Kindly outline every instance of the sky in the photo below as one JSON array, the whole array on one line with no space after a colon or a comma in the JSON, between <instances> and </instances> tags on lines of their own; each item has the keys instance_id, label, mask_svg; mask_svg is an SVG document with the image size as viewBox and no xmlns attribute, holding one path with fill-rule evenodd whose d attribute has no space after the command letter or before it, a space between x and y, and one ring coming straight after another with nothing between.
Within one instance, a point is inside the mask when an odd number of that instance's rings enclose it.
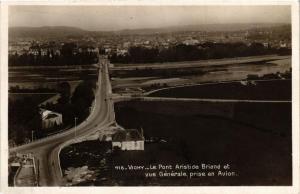
<instances>
[{"instance_id":1,"label":"sky","mask_svg":"<svg viewBox=\"0 0 300 194\"><path fill-rule=\"evenodd\" d=\"M290 6L279 5L271 6L234 6L230 5L224 6L94 6L27 6L11 6L9 9L9 26L26 26L30 27L51 26L69 26L78 27L87 30L119 30L128 29L151 28L156 28L172 26L211 24L242 23L291 23L291 11Z\"/></svg>"}]
</instances>

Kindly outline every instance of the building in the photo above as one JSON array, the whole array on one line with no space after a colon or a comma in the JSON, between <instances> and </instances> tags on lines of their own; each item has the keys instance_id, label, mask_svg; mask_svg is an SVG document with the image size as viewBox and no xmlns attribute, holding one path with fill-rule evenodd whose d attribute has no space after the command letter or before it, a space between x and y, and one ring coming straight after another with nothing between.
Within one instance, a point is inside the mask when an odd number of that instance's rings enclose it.
<instances>
[{"instance_id":1,"label":"building","mask_svg":"<svg viewBox=\"0 0 300 194\"><path fill-rule=\"evenodd\" d=\"M144 150L144 141L143 132L140 133L138 130L132 129L131 130L127 130L121 131L116 132L112 137L112 148L113 150L117 149L124 150Z\"/></svg>"},{"instance_id":2,"label":"building","mask_svg":"<svg viewBox=\"0 0 300 194\"><path fill-rule=\"evenodd\" d=\"M182 43L186 45L194 45L199 44L199 41L195 39L187 39L189 40L184 40Z\"/></svg>"},{"instance_id":3,"label":"building","mask_svg":"<svg viewBox=\"0 0 300 194\"><path fill-rule=\"evenodd\" d=\"M51 128L55 126L58 126L63 124L62 115L62 114L48 110L44 109L40 109L40 112L42 120L42 128L45 129Z\"/></svg>"},{"instance_id":4,"label":"building","mask_svg":"<svg viewBox=\"0 0 300 194\"><path fill-rule=\"evenodd\" d=\"M128 54L128 50L126 49L121 49L117 48L117 56L124 56Z\"/></svg>"}]
</instances>

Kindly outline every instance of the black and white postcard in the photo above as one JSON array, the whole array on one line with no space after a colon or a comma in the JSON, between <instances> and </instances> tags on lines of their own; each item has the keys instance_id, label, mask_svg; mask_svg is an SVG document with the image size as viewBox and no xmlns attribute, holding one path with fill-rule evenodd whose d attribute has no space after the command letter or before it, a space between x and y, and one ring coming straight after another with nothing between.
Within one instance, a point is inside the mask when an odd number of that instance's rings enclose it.
<instances>
[{"instance_id":1,"label":"black and white postcard","mask_svg":"<svg viewBox=\"0 0 300 194\"><path fill-rule=\"evenodd\" d=\"M100 3L86 1L53 3L47 2L5 2L1 8L1 183L2 193L88 193L139 193L144 192L203 193L299 193L299 4L295 1L265 1L240 3L229 1L212 3L201 1L192 2L109 1Z\"/></svg>"}]
</instances>

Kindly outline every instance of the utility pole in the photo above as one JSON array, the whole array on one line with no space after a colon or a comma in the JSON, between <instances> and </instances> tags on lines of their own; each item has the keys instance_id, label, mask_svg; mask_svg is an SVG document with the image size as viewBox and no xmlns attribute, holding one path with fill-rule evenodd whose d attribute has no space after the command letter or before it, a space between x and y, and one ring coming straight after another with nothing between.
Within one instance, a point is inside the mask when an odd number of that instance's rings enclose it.
<instances>
[{"instance_id":1,"label":"utility pole","mask_svg":"<svg viewBox=\"0 0 300 194\"><path fill-rule=\"evenodd\" d=\"M40 167L39 163L39 159L37 159L37 186L39 186L40 176L40 172L39 165Z\"/></svg>"},{"instance_id":2,"label":"utility pole","mask_svg":"<svg viewBox=\"0 0 300 194\"><path fill-rule=\"evenodd\" d=\"M32 129L31 134L31 138L32 140L31 141L33 142L33 137L34 131Z\"/></svg>"},{"instance_id":3,"label":"utility pole","mask_svg":"<svg viewBox=\"0 0 300 194\"><path fill-rule=\"evenodd\" d=\"M75 129L74 140L76 138L76 134L77 122L77 117L74 118L75 125Z\"/></svg>"}]
</instances>

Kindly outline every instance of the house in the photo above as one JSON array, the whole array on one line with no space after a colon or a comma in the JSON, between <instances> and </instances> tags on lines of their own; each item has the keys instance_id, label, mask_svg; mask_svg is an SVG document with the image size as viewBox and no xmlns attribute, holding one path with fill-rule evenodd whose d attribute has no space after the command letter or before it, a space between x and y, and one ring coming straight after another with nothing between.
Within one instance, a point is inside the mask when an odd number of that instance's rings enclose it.
<instances>
[{"instance_id":1,"label":"house","mask_svg":"<svg viewBox=\"0 0 300 194\"><path fill-rule=\"evenodd\" d=\"M126 49L121 49L117 48L117 56L124 56L128 54L128 50Z\"/></svg>"},{"instance_id":2,"label":"house","mask_svg":"<svg viewBox=\"0 0 300 194\"><path fill-rule=\"evenodd\" d=\"M59 126L59 125L63 124L62 115L62 114L48 110L44 109L40 109L40 112L42 120L42 128L45 129L51 128L55 126Z\"/></svg>"},{"instance_id":3,"label":"house","mask_svg":"<svg viewBox=\"0 0 300 194\"><path fill-rule=\"evenodd\" d=\"M41 48L40 53L41 51L41 56L46 56L48 53L49 52L47 48Z\"/></svg>"},{"instance_id":4,"label":"house","mask_svg":"<svg viewBox=\"0 0 300 194\"><path fill-rule=\"evenodd\" d=\"M266 48L270 47L269 46L269 43L267 42L263 42L263 46Z\"/></svg>"},{"instance_id":5,"label":"house","mask_svg":"<svg viewBox=\"0 0 300 194\"><path fill-rule=\"evenodd\" d=\"M37 45L33 45L35 46L31 46L29 49L29 54L31 54L35 56L39 55L41 50L39 49L41 48Z\"/></svg>"},{"instance_id":6,"label":"house","mask_svg":"<svg viewBox=\"0 0 300 194\"><path fill-rule=\"evenodd\" d=\"M284 41L280 41L280 48L286 48L287 47L287 43L283 42Z\"/></svg>"},{"instance_id":7,"label":"house","mask_svg":"<svg viewBox=\"0 0 300 194\"><path fill-rule=\"evenodd\" d=\"M184 40L182 43L186 45L194 45L199 44L199 41L195 39L187 39L189 40Z\"/></svg>"},{"instance_id":8,"label":"house","mask_svg":"<svg viewBox=\"0 0 300 194\"><path fill-rule=\"evenodd\" d=\"M138 130L134 129L129 129L131 130L124 130L116 132L112 137L112 148L113 150L117 149L124 150L144 150L144 142L143 131L141 134Z\"/></svg>"}]
</instances>

